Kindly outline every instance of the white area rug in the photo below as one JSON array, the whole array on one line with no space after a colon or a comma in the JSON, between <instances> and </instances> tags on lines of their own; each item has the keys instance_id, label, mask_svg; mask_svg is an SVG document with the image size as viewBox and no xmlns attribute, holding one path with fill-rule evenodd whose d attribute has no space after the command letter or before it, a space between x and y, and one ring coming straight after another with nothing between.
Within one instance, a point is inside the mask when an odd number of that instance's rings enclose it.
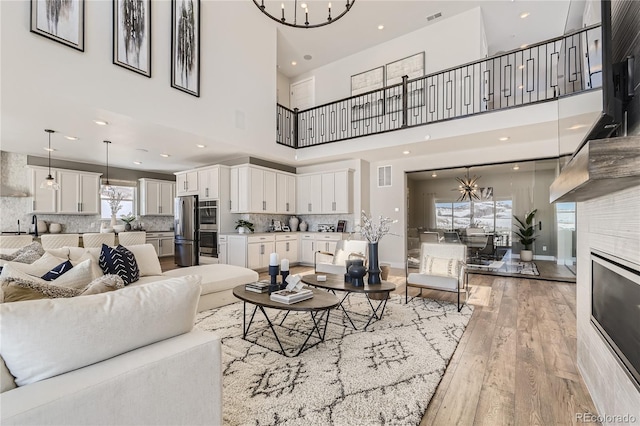
<instances>
[{"instance_id":1,"label":"white area rug","mask_svg":"<svg viewBox=\"0 0 640 426\"><path fill-rule=\"evenodd\" d=\"M214 332L222 337L223 369L223 416L225 425L418 425L472 314L472 307L465 306L459 314L454 304L417 298L407 305L400 304L401 297L395 296L388 303L382 320L369 326L367 331L356 331L344 325L345 319L341 311L332 310L325 341L294 358L289 358L242 339L243 305L239 303L200 313L196 321L196 328ZM301 339L295 329L306 330L311 320L309 314L291 312L279 334L285 346ZM365 298L353 295L348 309L368 314ZM276 348L276 341L268 329L258 337L261 344ZM262 314L258 312L253 326L267 326ZM283 314L279 311L269 311L270 318L279 320ZM247 305L247 313L252 312L251 305Z\"/></svg>"}]
</instances>

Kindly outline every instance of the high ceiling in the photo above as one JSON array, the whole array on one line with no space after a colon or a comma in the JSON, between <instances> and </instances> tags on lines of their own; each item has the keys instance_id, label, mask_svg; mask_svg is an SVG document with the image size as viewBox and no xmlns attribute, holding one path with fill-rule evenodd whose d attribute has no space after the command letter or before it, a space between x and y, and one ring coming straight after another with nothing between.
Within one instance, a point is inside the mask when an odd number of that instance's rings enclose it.
<instances>
[{"instance_id":1,"label":"high ceiling","mask_svg":"<svg viewBox=\"0 0 640 426\"><path fill-rule=\"evenodd\" d=\"M539 41L560 35L566 30L578 27L585 0L544 0L408 1L357 0L352 10L336 23L316 29L298 29L286 27L262 17L278 31L277 62L279 70L288 77L292 77L423 27L476 7L481 7L490 54L513 49L523 44ZM104 110L95 105L81 105L52 89L51 93L42 93L42 99L23 99L19 102L2 102L2 150L44 157L46 142L44 127L74 129L74 135L86 141L118 140L122 143L112 145L110 159L112 166L160 172L171 172L214 163L226 159L250 155L239 146L221 142L213 137L130 118L125 111ZM65 139L63 134L56 134L54 158L99 164L103 163L104 147L100 144L81 144ZM277 146L269 159L295 165L294 152L287 158ZM371 151L358 153L359 157L369 161L398 154ZM97 116L117 124L106 129L91 123ZM309 0L309 8L326 8L326 1ZM144 152L151 146L140 144L136 141L153 141L153 152ZM56 111L43 107L44 101L56 104ZM164 159L159 157L159 152L172 152L170 159ZM443 16L428 22L427 17L440 12ZM3 67L20 66L3 61ZM142 160L142 165L134 165L131 160ZM197 149L196 144L207 145L206 149ZM290 66L292 59L297 61L297 67ZM383 30L378 30L378 25L385 25ZM525 18L519 17L524 13L530 14ZM313 59L302 59L309 54ZM334 0L335 6L343 0ZM175 148L179 140L180 149Z\"/></svg>"}]
</instances>

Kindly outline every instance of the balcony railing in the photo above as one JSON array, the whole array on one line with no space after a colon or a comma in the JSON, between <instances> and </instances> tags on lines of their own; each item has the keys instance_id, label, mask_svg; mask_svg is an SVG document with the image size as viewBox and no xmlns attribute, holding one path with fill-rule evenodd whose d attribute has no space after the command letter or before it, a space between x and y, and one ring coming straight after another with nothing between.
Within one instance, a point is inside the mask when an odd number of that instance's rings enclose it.
<instances>
[{"instance_id":1,"label":"balcony railing","mask_svg":"<svg viewBox=\"0 0 640 426\"><path fill-rule=\"evenodd\" d=\"M570 34L496 56L410 80L404 76L402 83L386 87L301 111L289 109L277 104L277 129L276 142L294 148L303 148L439 122L477 114L548 101L601 86L602 72L600 41L600 25L595 25Z\"/></svg>"}]
</instances>

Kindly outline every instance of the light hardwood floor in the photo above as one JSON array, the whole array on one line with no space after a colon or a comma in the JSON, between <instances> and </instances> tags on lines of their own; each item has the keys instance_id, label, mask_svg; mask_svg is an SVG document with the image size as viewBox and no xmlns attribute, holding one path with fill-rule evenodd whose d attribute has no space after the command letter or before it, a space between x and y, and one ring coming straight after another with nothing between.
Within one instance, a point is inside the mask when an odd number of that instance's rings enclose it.
<instances>
[{"instance_id":1,"label":"light hardwood floor","mask_svg":"<svg viewBox=\"0 0 640 426\"><path fill-rule=\"evenodd\" d=\"M474 309L472 317L421 422L421 426L432 425L576 425L576 413L597 413L576 366L576 303L575 284L510 277L470 274L470 286L483 288L476 293L484 295ZM392 269L388 280L397 284L395 293L405 295L404 270ZM443 292L424 290L422 296L455 302L455 294ZM311 273L313 268L293 267L291 273ZM163 270L175 268L171 261L163 260ZM419 290L411 288L410 295L417 295ZM260 273L261 280L269 276L265 273Z\"/></svg>"}]
</instances>

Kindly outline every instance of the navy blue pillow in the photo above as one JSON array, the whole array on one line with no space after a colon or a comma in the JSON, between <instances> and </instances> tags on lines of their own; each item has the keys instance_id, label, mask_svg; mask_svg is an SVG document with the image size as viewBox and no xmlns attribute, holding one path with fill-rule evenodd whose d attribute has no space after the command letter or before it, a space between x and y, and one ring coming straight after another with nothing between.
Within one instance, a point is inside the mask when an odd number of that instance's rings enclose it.
<instances>
[{"instance_id":1,"label":"navy blue pillow","mask_svg":"<svg viewBox=\"0 0 640 426\"><path fill-rule=\"evenodd\" d=\"M73 264L68 260L58 265L48 272L44 274L41 278L47 281L52 281L56 279L73 268Z\"/></svg>"},{"instance_id":2,"label":"navy blue pillow","mask_svg":"<svg viewBox=\"0 0 640 426\"><path fill-rule=\"evenodd\" d=\"M131 251L120 245L114 248L103 244L101 250L99 260L99 264L104 274L115 274L119 276L123 279L125 285L138 281L140 273L135 257Z\"/></svg>"}]
</instances>

